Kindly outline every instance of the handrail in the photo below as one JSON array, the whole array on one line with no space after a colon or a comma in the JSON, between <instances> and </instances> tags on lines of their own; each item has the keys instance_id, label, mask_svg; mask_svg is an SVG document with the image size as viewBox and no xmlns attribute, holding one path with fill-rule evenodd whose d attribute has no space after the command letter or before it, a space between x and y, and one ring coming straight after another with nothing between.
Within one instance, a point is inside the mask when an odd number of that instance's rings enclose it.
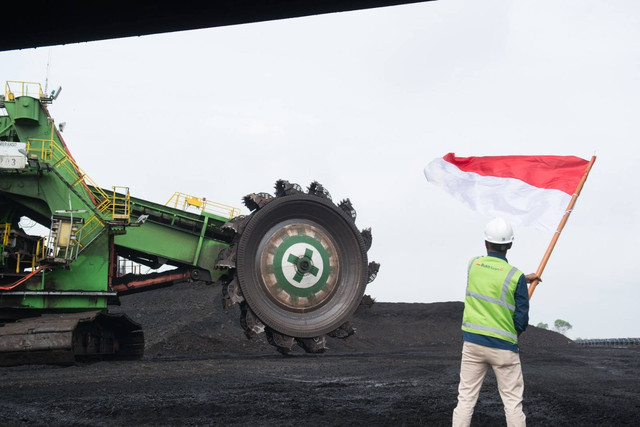
<instances>
[{"instance_id":1,"label":"handrail","mask_svg":"<svg viewBox=\"0 0 640 427\"><path fill-rule=\"evenodd\" d=\"M617 338L583 339L576 339L574 342L579 345L588 346L626 346L633 345L640 346L640 338L636 337L629 337L625 338Z\"/></svg>"},{"instance_id":2,"label":"handrail","mask_svg":"<svg viewBox=\"0 0 640 427\"><path fill-rule=\"evenodd\" d=\"M11 81L6 81L5 86L5 100L13 101L16 97L25 96L30 96L36 98L35 94L29 93L31 88L35 86L37 90L34 88L33 92L37 92L37 99L43 98L46 96L42 90L40 83L33 82ZM12 90L12 84L21 86L17 91L14 85Z\"/></svg>"},{"instance_id":3,"label":"handrail","mask_svg":"<svg viewBox=\"0 0 640 427\"><path fill-rule=\"evenodd\" d=\"M52 155L53 151L52 146L55 140L49 139L28 138L26 145L26 149L27 153L35 152L38 159L44 162L51 161L52 159ZM41 142L40 148L33 148L31 145L32 142ZM50 142L51 144L49 148L45 148L45 142Z\"/></svg>"},{"instance_id":4,"label":"handrail","mask_svg":"<svg viewBox=\"0 0 640 427\"><path fill-rule=\"evenodd\" d=\"M67 182L70 188L82 184L88 193L92 194L95 198L90 198L95 205L94 214L80 227L81 238L75 243L71 243L71 246L77 245L82 248L84 239L90 239L93 234L105 226L104 219L129 221L130 215L130 196L128 187L118 186L113 186L113 195L109 195L86 174L58 141L54 140L53 136L49 139L30 138L27 142L26 150L28 154L35 154L42 162L50 162L54 168L66 172L67 176L78 177L70 182L59 173L59 177ZM126 190L125 195L121 196L115 191L119 188ZM94 188L95 192L89 190L88 185ZM39 142L40 148L34 145Z\"/></svg>"},{"instance_id":5,"label":"handrail","mask_svg":"<svg viewBox=\"0 0 640 427\"><path fill-rule=\"evenodd\" d=\"M53 162L53 167L62 169L69 174L78 176L77 178L71 185L76 186L81 183L86 187L87 183L97 189L99 198L97 205L98 210L103 213L110 207L102 204L110 198L82 169L58 142L52 138L48 139L28 138L26 149L27 153L39 154L38 158L44 162ZM33 147L33 142L40 142L40 147Z\"/></svg>"},{"instance_id":6,"label":"handrail","mask_svg":"<svg viewBox=\"0 0 640 427\"><path fill-rule=\"evenodd\" d=\"M38 263L39 262L46 258L46 242L47 236L44 236L37 240L36 248L35 259Z\"/></svg>"},{"instance_id":7,"label":"handrail","mask_svg":"<svg viewBox=\"0 0 640 427\"><path fill-rule=\"evenodd\" d=\"M130 207L130 197L129 188L124 186L113 186L113 195L111 201L111 207L112 205L111 213L112 219L117 220L122 220L129 221L131 212ZM123 195L120 195L116 190L121 189Z\"/></svg>"},{"instance_id":8,"label":"handrail","mask_svg":"<svg viewBox=\"0 0 640 427\"><path fill-rule=\"evenodd\" d=\"M9 237L10 235L11 223L4 223L2 226L3 230L4 228L3 232L2 245L5 246L8 244Z\"/></svg>"},{"instance_id":9,"label":"handrail","mask_svg":"<svg viewBox=\"0 0 640 427\"><path fill-rule=\"evenodd\" d=\"M185 211L190 208L194 208L201 213L206 212L231 219L241 214L240 208L235 207L228 205L189 195L179 192L175 192L165 204L166 207L171 205L175 208Z\"/></svg>"}]
</instances>

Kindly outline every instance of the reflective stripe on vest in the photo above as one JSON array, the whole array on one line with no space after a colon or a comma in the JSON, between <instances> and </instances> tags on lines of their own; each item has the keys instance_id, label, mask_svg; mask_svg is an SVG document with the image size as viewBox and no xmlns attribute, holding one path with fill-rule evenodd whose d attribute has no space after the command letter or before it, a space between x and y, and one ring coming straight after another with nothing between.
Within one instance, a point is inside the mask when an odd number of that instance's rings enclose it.
<instances>
[{"instance_id":1,"label":"reflective stripe on vest","mask_svg":"<svg viewBox=\"0 0 640 427\"><path fill-rule=\"evenodd\" d=\"M517 335L503 330L482 325L475 324L467 322L463 322L462 325L467 327L470 328L484 331L488 332L492 332L501 335L503 335L517 341Z\"/></svg>"},{"instance_id":2,"label":"reflective stripe on vest","mask_svg":"<svg viewBox=\"0 0 640 427\"><path fill-rule=\"evenodd\" d=\"M506 302L506 298L509 285L513 276L518 270L513 266L505 278L503 285L501 297L499 300L491 297L472 292L468 290L469 286L469 281L467 281L467 288L466 295L499 305L508 308L511 312L515 311L515 306ZM470 267L469 270L470 273Z\"/></svg>"}]
</instances>

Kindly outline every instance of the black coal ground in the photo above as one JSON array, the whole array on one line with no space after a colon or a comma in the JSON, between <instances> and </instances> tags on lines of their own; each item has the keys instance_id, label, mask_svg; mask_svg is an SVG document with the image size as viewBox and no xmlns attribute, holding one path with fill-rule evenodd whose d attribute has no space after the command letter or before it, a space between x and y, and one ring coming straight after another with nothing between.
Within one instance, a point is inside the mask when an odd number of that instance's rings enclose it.
<instances>
[{"instance_id":1,"label":"black coal ground","mask_svg":"<svg viewBox=\"0 0 640 427\"><path fill-rule=\"evenodd\" d=\"M359 332L346 341L330 339L328 353L313 356L298 350L290 358L279 355L262 339L252 342L245 339L238 323L239 310L222 311L219 288L192 283L122 298L123 305L116 310L124 311L144 326L147 342L144 360L129 362L101 362L64 367L48 366L26 366L0 368L0 425L248 425L387 426L450 425L451 413L455 405L461 343L459 325L463 303L405 304L377 303L370 309L360 308L352 320ZM557 333L530 327L521 339L521 357L525 379L525 411L529 426L572 425L637 425L640 414L640 348L581 348ZM505 425L502 407L492 372L486 378L474 416L473 425L496 426Z\"/></svg>"}]
</instances>

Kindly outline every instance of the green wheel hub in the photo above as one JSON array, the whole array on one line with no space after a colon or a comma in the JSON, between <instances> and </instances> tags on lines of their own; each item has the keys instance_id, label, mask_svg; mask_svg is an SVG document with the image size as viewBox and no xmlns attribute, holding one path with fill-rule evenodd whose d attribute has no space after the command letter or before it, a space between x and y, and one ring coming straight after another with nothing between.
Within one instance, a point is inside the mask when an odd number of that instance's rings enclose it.
<instances>
[{"instance_id":1,"label":"green wheel hub","mask_svg":"<svg viewBox=\"0 0 640 427\"><path fill-rule=\"evenodd\" d=\"M335 287L340 267L335 244L327 233L313 224L300 224L278 225L263 240L263 250L259 257L260 273L269 294L280 303L291 308L308 308L321 304L331 293Z\"/></svg>"}]
</instances>

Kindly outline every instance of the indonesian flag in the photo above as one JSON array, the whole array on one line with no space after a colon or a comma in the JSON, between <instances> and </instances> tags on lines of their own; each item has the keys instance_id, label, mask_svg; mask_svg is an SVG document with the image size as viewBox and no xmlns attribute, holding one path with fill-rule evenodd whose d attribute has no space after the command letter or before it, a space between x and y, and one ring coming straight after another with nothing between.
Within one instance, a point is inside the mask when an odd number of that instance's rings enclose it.
<instances>
[{"instance_id":1,"label":"indonesian flag","mask_svg":"<svg viewBox=\"0 0 640 427\"><path fill-rule=\"evenodd\" d=\"M514 224L535 227L542 230L555 231L589 164L587 160L572 156L497 156L475 157L456 157L453 152L432 161L425 167L424 172L428 181L440 187L473 209L489 217L502 217Z\"/></svg>"}]
</instances>

